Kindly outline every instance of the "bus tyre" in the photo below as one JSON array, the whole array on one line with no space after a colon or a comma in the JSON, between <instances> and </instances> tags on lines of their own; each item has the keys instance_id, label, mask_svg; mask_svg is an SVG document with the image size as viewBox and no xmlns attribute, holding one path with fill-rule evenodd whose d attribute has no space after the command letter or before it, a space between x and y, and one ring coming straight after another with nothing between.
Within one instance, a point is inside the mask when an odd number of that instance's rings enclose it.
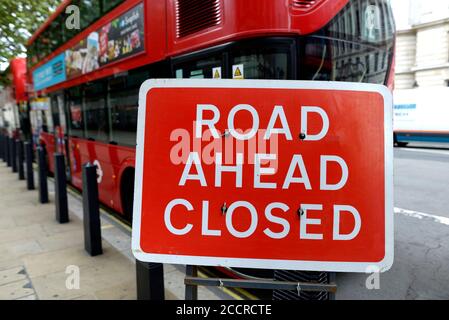
<instances>
[{"instance_id":1,"label":"bus tyre","mask_svg":"<svg viewBox=\"0 0 449 320\"><path fill-rule=\"evenodd\" d=\"M121 182L120 195L121 193L122 210L125 218L128 222L132 223L134 192L134 175L135 171L133 167L125 170L122 176Z\"/></svg>"}]
</instances>

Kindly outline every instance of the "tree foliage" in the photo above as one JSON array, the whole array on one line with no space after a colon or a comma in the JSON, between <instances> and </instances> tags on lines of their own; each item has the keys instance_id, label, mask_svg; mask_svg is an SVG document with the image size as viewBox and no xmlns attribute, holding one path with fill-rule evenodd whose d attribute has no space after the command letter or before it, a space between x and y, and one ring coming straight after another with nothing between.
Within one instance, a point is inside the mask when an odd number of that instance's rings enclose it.
<instances>
[{"instance_id":1,"label":"tree foliage","mask_svg":"<svg viewBox=\"0 0 449 320\"><path fill-rule=\"evenodd\" d=\"M18 56L23 56L26 52L26 43L35 30L43 23L52 11L53 11L62 0L0 0L0 63L5 64L11 59Z\"/></svg>"}]
</instances>

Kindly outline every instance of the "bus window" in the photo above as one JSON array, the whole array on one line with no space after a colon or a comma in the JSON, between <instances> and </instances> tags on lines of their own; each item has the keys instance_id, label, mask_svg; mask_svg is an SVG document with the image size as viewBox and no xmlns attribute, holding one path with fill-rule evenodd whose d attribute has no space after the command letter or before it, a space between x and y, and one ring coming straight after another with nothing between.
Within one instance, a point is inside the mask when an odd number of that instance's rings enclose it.
<instances>
[{"instance_id":1,"label":"bus window","mask_svg":"<svg viewBox=\"0 0 449 320\"><path fill-rule=\"evenodd\" d=\"M57 112L59 116L58 118L59 126L61 126L63 133L66 134L67 132L66 114L64 110L64 95L62 91L62 93L56 95L57 105L58 109Z\"/></svg>"},{"instance_id":2,"label":"bus window","mask_svg":"<svg viewBox=\"0 0 449 320\"><path fill-rule=\"evenodd\" d=\"M175 74L176 78L207 79L214 78L219 79L225 77L222 73L223 67L223 62L222 55L216 55L201 59L192 60L185 62L179 63L174 65Z\"/></svg>"},{"instance_id":3,"label":"bus window","mask_svg":"<svg viewBox=\"0 0 449 320\"><path fill-rule=\"evenodd\" d=\"M40 115L41 123L42 132L48 133L49 131L47 119L46 115L44 110L39 110Z\"/></svg>"},{"instance_id":4,"label":"bus window","mask_svg":"<svg viewBox=\"0 0 449 320\"><path fill-rule=\"evenodd\" d=\"M67 108L70 120L69 125L70 135L78 137L84 137L84 125L82 109L82 102L81 91L80 87L75 87L67 90Z\"/></svg>"},{"instance_id":5,"label":"bus window","mask_svg":"<svg viewBox=\"0 0 449 320\"><path fill-rule=\"evenodd\" d=\"M73 2L73 4L77 4L80 9L81 27L81 29L84 29L101 17L100 2L100 0L78 0Z\"/></svg>"},{"instance_id":6,"label":"bus window","mask_svg":"<svg viewBox=\"0 0 449 320\"><path fill-rule=\"evenodd\" d=\"M52 117L51 102L50 98L48 97L43 97L39 98L39 108L38 113L40 113L42 131L46 133L53 133L54 131L54 126Z\"/></svg>"},{"instance_id":7,"label":"bus window","mask_svg":"<svg viewBox=\"0 0 449 320\"><path fill-rule=\"evenodd\" d=\"M58 100L56 95L53 95L51 98L51 111L52 115L53 123L55 127L60 126L59 115Z\"/></svg>"},{"instance_id":8,"label":"bus window","mask_svg":"<svg viewBox=\"0 0 449 320\"><path fill-rule=\"evenodd\" d=\"M46 132L50 133L54 133L54 125L51 110L49 107L48 109L44 110L43 111L43 115L46 120L47 131Z\"/></svg>"},{"instance_id":9,"label":"bus window","mask_svg":"<svg viewBox=\"0 0 449 320\"><path fill-rule=\"evenodd\" d=\"M230 70L233 79L279 79L283 80L288 79L291 77L289 73L290 67L289 58L290 48L286 46L277 45L273 46L266 46L258 48L256 47L238 49L234 51L231 57L230 65L234 67Z\"/></svg>"},{"instance_id":10,"label":"bus window","mask_svg":"<svg viewBox=\"0 0 449 320\"><path fill-rule=\"evenodd\" d=\"M339 81L358 82L386 84L391 59L393 55L394 41L394 24L388 2L384 0L374 2L366 1L354 1L349 3L327 26L313 35L302 38L300 47L302 51L299 58L300 64L301 79L310 80Z\"/></svg>"},{"instance_id":11,"label":"bus window","mask_svg":"<svg viewBox=\"0 0 449 320\"><path fill-rule=\"evenodd\" d=\"M115 7L122 2L124 1L122 0L101 0L102 6L102 12L105 13L111 10Z\"/></svg>"},{"instance_id":12,"label":"bus window","mask_svg":"<svg viewBox=\"0 0 449 320\"><path fill-rule=\"evenodd\" d=\"M111 129L112 127L111 137L112 141L118 144L133 147L136 145L137 116L138 104L138 97L140 85L147 79L149 78L149 72L145 70L140 70L136 71L132 71L127 75L122 75L118 77L110 77L108 85L108 102L111 114Z\"/></svg>"},{"instance_id":13,"label":"bus window","mask_svg":"<svg viewBox=\"0 0 449 320\"><path fill-rule=\"evenodd\" d=\"M101 81L98 81L93 83L87 84L83 87L84 97L84 103L83 103L85 119L85 126L86 130L85 135L86 138L104 142L109 142L109 125L108 116L105 104L105 96L106 92L105 87L105 82Z\"/></svg>"}]
</instances>

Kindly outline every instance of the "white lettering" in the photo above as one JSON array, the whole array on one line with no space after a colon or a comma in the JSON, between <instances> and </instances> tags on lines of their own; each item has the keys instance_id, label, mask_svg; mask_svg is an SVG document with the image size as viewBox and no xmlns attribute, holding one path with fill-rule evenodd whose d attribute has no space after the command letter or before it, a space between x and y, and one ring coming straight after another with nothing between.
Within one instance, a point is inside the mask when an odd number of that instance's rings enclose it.
<instances>
[{"instance_id":1,"label":"white lettering","mask_svg":"<svg viewBox=\"0 0 449 320\"><path fill-rule=\"evenodd\" d=\"M305 106L301 108L301 132L307 135L306 136L305 141L318 141L325 137L329 129L329 119L326 112L322 108L313 106ZM317 134L313 135L308 133L308 113L312 112L319 114L322 118L323 124L321 131Z\"/></svg>"},{"instance_id":2,"label":"white lettering","mask_svg":"<svg viewBox=\"0 0 449 320\"><path fill-rule=\"evenodd\" d=\"M181 205L185 207L188 211L192 211L194 209L193 208L192 204L188 201L184 199L175 199L171 201L170 201L166 207L164 214L164 220L166 227L172 234L179 235L184 235L188 233L189 233L192 228L192 224L187 224L184 228L180 229L175 228L171 222L171 212L174 207L178 205Z\"/></svg>"},{"instance_id":3,"label":"white lettering","mask_svg":"<svg viewBox=\"0 0 449 320\"><path fill-rule=\"evenodd\" d=\"M265 210L265 215L268 221L281 225L282 225L283 229L281 232L276 233L272 231L268 228L265 229L264 232L268 237L275 239L280 239L285 238L288 234L290 230L290 226L289 222L285 219L280 217L273 216L272 211L274 209L280 209L284 211L282 212L286 212L290 209L289 208L286 204L276 202L268 205Z\"/></svg>"},{"instance_id":4,"label":"white lettering","mask_svg":"<svg viewBox=\"0 0 449 320\"><path fill-rule=\"evenodd\" d=\"M237 238L247 238L251 236L255 231L257 227L258 221L258 217L257 212L255 208L251 203L244 201L237 201L230 205L226 213L226 225L228 230L231 234ZM242 232L235 229L233 225L233 215L235 210L240 207L247 208L251 215L251 222L250 226L246 231Z\"/></svg>"},{"instance_id":5,"label":"white lettering","mask_svg":"<svg viewBox=\"0 0 449 320\"><path fill-rule=\"evenodd\" d=\"M361 228L361 218L359 213L354 207L346 205L334 205L334 211L333 234L333 240L341 240L346 241L354 239L359 233ZM354 228L351 233L347 234L340 234L340 215L342 211L351 213L354 218L355 223Z\"/></svg>"},{"instance_id":6,"label":"white lettering","mask_svg":"<svg viewBox=\"0 0 449 320\"><path fill-rule=\"evenodd\" d=\"M326 156L320 156L320 189L323 190L333 190L333 191L342 189L345 185L348 179L348 167L345 161L341 157L335 156ZM327 183L327 162L335 162L339 164L342 170L342 175L338 183L332 185Z\"/></svg>"}]
</instances>

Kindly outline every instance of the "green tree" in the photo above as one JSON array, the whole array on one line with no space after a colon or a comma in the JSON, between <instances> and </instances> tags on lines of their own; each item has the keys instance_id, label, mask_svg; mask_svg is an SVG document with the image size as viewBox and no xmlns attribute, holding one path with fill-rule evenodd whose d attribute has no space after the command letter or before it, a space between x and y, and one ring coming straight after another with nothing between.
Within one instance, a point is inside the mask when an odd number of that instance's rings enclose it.
<instances>
[{"instance_id":1,"label":"green tree","mask_svg":"<svg viewBox=\"0 0 449 320\"><path fill-rule=\"evenodd\" d=\"M12 58L19 56L23 56L26 52L26 44L28 40L37 28L45 21L52 11L54 11L61 0L0 0L0 65L5 65Z\"/></svg>"}]
</instances>

